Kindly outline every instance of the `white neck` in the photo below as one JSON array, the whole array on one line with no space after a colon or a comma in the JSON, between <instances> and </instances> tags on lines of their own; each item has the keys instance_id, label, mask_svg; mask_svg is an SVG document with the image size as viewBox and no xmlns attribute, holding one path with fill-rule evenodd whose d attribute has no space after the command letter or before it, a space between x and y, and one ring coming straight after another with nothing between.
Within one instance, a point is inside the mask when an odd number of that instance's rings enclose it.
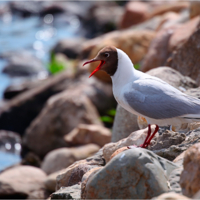
<instances>
[{"instance_id":1,"label":"white neck","mask_svg":"<svg viewBox=\"0 0 200 200\"><path fill-rule=\"evenodd\" d=\"M137 74L136 70L135 70L132 62L126 53L119 49L117 49L118 59L118 64L117 69L114 75L112 76L111 76L113 84L114 85L123 85L134 80L135 79L140 78L135 74Z\"/></svg>"}]
</instances>

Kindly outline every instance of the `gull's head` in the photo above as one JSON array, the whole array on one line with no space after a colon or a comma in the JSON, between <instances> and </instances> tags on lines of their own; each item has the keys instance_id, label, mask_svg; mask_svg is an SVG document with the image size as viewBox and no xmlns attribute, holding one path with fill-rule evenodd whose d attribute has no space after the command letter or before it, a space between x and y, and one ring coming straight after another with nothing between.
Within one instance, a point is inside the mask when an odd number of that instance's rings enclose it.
<instances>
[{"instance_id":1,"label":"gull's head","mask_svg":"<svg viewBox=\"0 0 200 200\"><path fill-rule=\"evenodd\" d=\"M96 73L97 71L102 70L109 74L111 76L113 76L115 73L117 69L118 63L118 57L117 48L113 46L107 46L98 52L97 56L91 60L88 61L83 64L83 66L90 63L99 61L100 62L98 66L90 75L90 77Z\"/></svg>"}]
</instances>

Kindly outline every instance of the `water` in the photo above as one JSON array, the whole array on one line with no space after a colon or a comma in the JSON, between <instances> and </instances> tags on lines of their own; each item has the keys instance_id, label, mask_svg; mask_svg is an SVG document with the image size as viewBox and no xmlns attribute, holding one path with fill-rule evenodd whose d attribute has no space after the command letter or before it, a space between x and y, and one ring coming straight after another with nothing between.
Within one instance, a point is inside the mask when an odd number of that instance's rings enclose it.
<instances>
[{"instance_id":1,"label":"water","mask_svg":"<svg viewBox=\"0 0 200 200\"><path fill-rule=\"evenodd\" d=\"M63 14L51 15L53 14L48 14L43 17L35 16L31 16L26 18L7 12L0 16L0 55L1 55L7 52L24 51L24 50L29 52L40 59L44 64L45 67L49 61L49 54L50 50L60 39L67 38L74 38L80 36L80 30L81 25L79 20L75 15L67 16ZM0 148L0 171L5 168L20 162L20 151L17 152L9 151L9 146L5 144L4 149ZM2 69L6 64L8 62L0 58L0 102L4 91L12 82L17 81L2 73Z\"/></svg>"},{"instance_id":2,"label":"water","mask_svg":"<svg viewBox=\"0 0 200 200\"><path fill-rule=\"evenodd\" d=\"M80 37L80 27L81 25L79 19L74 15L68 16L63 14L51 15L53 14L48 14L43 17L33 16L26 18L17 15L13 15L10 13L6 13L0 17L0 55L6 52L15 51L20 51L24 50L28 51L43 61L45 67L49 61L49 54L50 50L60 39ZM1 74L2 68L6 65L5 61L0 59L0 99L2 99L2 95L5 88L13 81L9 77L2 73Z\"/></svg>"}]
</instances>

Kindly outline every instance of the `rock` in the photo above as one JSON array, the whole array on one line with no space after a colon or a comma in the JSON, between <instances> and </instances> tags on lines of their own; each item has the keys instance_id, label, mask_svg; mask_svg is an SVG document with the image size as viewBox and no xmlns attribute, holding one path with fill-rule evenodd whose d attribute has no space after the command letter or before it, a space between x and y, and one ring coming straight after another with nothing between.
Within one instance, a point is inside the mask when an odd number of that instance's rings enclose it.
<instances>
[{"instance_id":1,"label":"rock","mask_svg":"<svg viewBox=\"0 0 200 200\"><path fill-rule=\"evenodd\" d=\"M18 133L12 132L10 131L0 130L0 147L1 151L5 151L7 152L19 154L21 149L21 138Z\"/></svg>"},{"instance_id":2,"label":"rock","mask_svg":"<svg viewBox=\"0 0 200 200\"><path fill-rule=\"evenodd\" d=\"M138 146L142 144L146 138L148 130L148 128L140 130L139 130L132 133L126 138L122 139L119 141L115 143L111 143L107 144L103 147L103 155L106 161L106 164L110 159L111 155L118 149L122 147L126 147L131 145L135 145ZM155 125L151 125L152 132L155 128Z\"/></svg>"},{"instance_id":3,"label":"rock","mask_svg":"<svg viewBox=\"0 0 200 200\"><path fill-rule=\"evenodd\" d=\"M47 194L45 190L44 182L46 178L46 174L41 170L37 168L29 166L19 166L7 170L0 174L0 183L1 187L0 190L0 194L1 198L18 198L23 199L27 198L32 199L43 199L47 198Z\"/></svg>"},{"instance_id":4,"label":"rock","mask_svg":"<svg viewBox=\"0 0 200 200\"><path fill-rule=\"evenodd\" d=\"M172 28L164 29L158 31L155 37L152 41L149 47L149 49L143 60L143 62L140 69L141 71L145 72L149 70L157 67L164 66L170 53L168 49L168 46L169 40L175 29L174 27L170 27Z\"/></svg>"},{"instance_id":5,"label":"rock","mask_svg":"<svg viewBox=\"0 0 200 200\"><path fill-rule=\"evenodd\" d=\"M71 38L69 39L63 39L61 40L53 47L52 52L55 54L61 53L65 55L70 59L76 59L79 55L82 49L81 50L82 45L81 44L86 40L82 38L71 39ZM78 47L80 48L77 48Z\"/></svg>"},{"instance_id":6,"label":"rock","mask_svg":"<svg viewBox=\"0 0 200 200\"><path fill-rule=\"evenodd\" d=\"M169 177L170 187L170 191L173 192L181 194L182 192L182 190L180 184L180 176L183 170L183 166L181 166L178 168L173 170L171 173Z\"/></svg>"},{"instance_id":7,"label":"rock","mask_svg":"<svg viewBox=\"0 0 200 200\"><path fill-rule=\"evenodd\" d=\"M2 105L0 105L0 129L7 130L8 130L19 133L21 135L23 135L25 130L30 124L33 119L39 114L43 107L49 97L67 88L68 84L72 84L71 79L67 73L64 72L62 73L49 78L42 83L41 85L23 93L19 95L15 98L9 101Z\"/></svg>"},{"instance_id":8,"label":"rock","mask_svg":"<svg viewBox=\"0 0 200 200\"><path fill-rule=\"evenodd\" d=\"M60 171L57 171L47 176L47 177L45 181L45 185L46 189L50 192L55 192L56 188L56 179L59 174L62 173L63 170L58 170Z\"/></svg>"},{"instance_id":9,"label":"rock","mask_svg":"<svg viewBox=\"0 0 200 200\"><path fill-rule=\"evenodd\" d=\"M151 151L158 150L164 148L168 148L173 145L176 145L182 143L185 139L186 138L185 134L182 134L180 133L167 130L166 131L162 133L162 135L157 137L156 139L156 143L153 145L152 145L150 149L153 150Z\"/></svg>"},{"instance_id":10,"label":"rock","mask_svg":"<svg viewBox=\"0 0 200 200\"><path fill-rule=\"evenodd\" d=\"M160 156L168 159L171 160L175 159L176 157L186 150L191 146L196 143L200 142L200 138L199 134L200 128L195 129L197 130L189 131L190 132L186 133L186 137L184 141L181 143L176 145L172 145L168 148L163 148L158 150L154 150L154 154L155 153Z\"/></svg>"},{"instance_id":11,"label":"rock","mask_svg":"<svg viewBox=\"0 0 200 200\"><path fill-rule=\"evenodd\" d=\"M56 149L50 152L46 155L42 164L41 168L46 174L50 174L52 173L60 170L66 168L75 162L75 161L87 158L89 156L90 156L95 153L99 150L99 146L98 146L94 144L90 144L86 145L74 148L62 148Z\"/></svg>"},{"instance_id":12,"label":"rock","mask_svg":"<svg viewBox=\"0 0 200 200\"><path fill-rule=\"evenodd\" d=\"M114 122L112 132L112 137L111 141L114 142L116 142L120 140L129 136L131 132L135 131L139 129L137 122L137 116L129 112L120 106L118 104Z\"/></svg>"},{"instance_id":13,"label":"rock","mask_svg":"<svg viewBox=\"0 0 200 200\"><path fill-rule=\"evenodd\" d=\"M68 134L72 130L80 124L82 123L87 124L95 124L102 125L98 115L97 111L90 101L85 95L81 95L76 91L68 92L70 91L66 91L61 93L50 98L42 111L36 119L34 120L26 131L23 142L29 149L37 154L42 157L46 155L50 151L54 149L67 146L66 142L64 140L64 135ZM49 138L46 140L41 138Z\"/></svg>"},{"instance_id":14,"label":"rock","mask_svg":"<svg viewBox=\"0 0 200 200\"><path fill-rule=\"evenodd\" d=\"M200 15L200 2L198 1L190 1L190 18L193 18Z\"/></svg>"},{"instance_id":15,"label":"rock","mask_svg":"<svg viewBox=\"0 0 200 200\"><path fill-rule=\"evenodd\" d=\"M85 194L86 190L86 188L85 190L87 183L88 179L98 172L98 171L102 169L104 167L97 167L95 168L94 168L85 173L82 178L81 187L81 198L84 199L86 198L86 192Z\"/></svg>"},{"instance_id":16,"label":"rock","mask_svg":"<svg viewBox=\"0 0 200 200\"><path fill-rule=\"evenodd\" d=\"M189 6L189 2L177 2L177 1L166 3L167 2L163 3L163 1L160 5L154 6L156 5L153 5L154 2L152 1L152 7L153 7L155 8L151 10L153 11L149 14L149 18L154 16L161 15L170 11L173 12L177 12L177 13L184 10L185 8L186 10Z\"/></svg>"},{"instance_id":17,"label":"rock","mask_svg":"<svg viewBox=\"0 0 200 200\"><path fill-rule=\"evenodd\" d=\"M174 87L182 91L183 92L191 88L193 88L197 87L197 82L187 76L183 76L180 72L169 67L163 66L164 67L159 67L155 69L153 69L147 72L148 74L156 77L161 79ZM194 90L196 91L195 88Z\"/></svg>"},{"instance_id":18,"label":"rock","mask_svg":"<svg viewBox=\"0 0 200 200\"><path fill-rule=\"evenodd\" d=\"M178 26L175 30L169 41L168 48L168 49L171 53L172 51L177 49L181 47L195 31L200 20L199 20L200 18L198 17L195 18L183 24L179 25Z\"/></svg>"},{"instance_id":19,"label":"rock","mask_svg":"<svg viewBox=\"0 0 200 200\"><path fill-rule=\"evenodd\" d=\"M121 29L127 28L133 25L140 23L144 21L148 18L149 9L150 9L148 4L147 3L139 2L135 2L131 1L126 4L124 13L121 20L120 25L119 25Z\"/></svg>"},{"instance_id":20,"label":"rock","mask_svg":"<svg viewBox=\"0 0 200 200\"><path fill-rule=\"evenodd\" d=\"M170 193L165 193L158 196L159 197L155 197L151 200L170 200L168 199L175 200L181 200L179 199L183 200L187 200L191 199L187 197L180 194L178 194L174 192L168 192Z\"/></svg>"},{"instance_id":21,"label":"rock","mask_svg":"<svg viewBox=\"0 0 200 200\"><path fill-rule=\"evenodd\" d=\"M198 88L191 88L187 89L184 93L190 96L196 97L196 98L200 99L200 87L196 87Z\"/></svg>"},{"instance_id":22,"label":"rock","mask_svg":"<svg viewBox=\"0 0 200 200\"><path fill-rule=\"evenodd\" d=\"M144 30L139 31L130 29L131 30L118 31L114 31L94 39L83 45L83 53L81 54L88 54L88 52L91 52L88 59L90 59L94 58L99 51L104 47L108 45L112 45L126 52L130 58L133 63L137 63L142 60L147 51L151 41L154 37L155 35L154 31ZM111 82L110 76L104 72L102 71L98 71L94 76L105 82ZM91 72L97 67L97 64L91 63L89 69L90 73Z\"/></svg>"},{"instance_id":23,"label":"rock","mask_svg":"<svg viewBox=\"0 0 200 200\"><path fill-rule=\"evenodd\" d=\"M169 64L169 66L181 72L183 75L188 76L197 81L198 84L200 84L200 80L199 65L199 56L198 56L200 52L199 46L200 44L200 40L199 36L200 32L200 27L199 24L197 29L182 46L173 53L171 59L168 64Z\"/></svg>"},{"instance_id":24,"label":"rock","mask_svg":"<svg viewBox=\"0 0 200 200\"><path fill-rule=\"evenodd\" d=\"M81 124L76 128L74 129L68 134L64 137L65 141L70 145L77 145L93 143L98 145L102 147L103 146L111 141L111 134L110 130L102 126L97 125L93 125Z\"/></svg>"},{"instance_id":25,"label":"rock","mask_svg":"<svg viewBox=\"0 0 200 200\"><path fill-rule=\"evenodd\" d=\"M57 191L52 194L51 195L51 199L80 199L81 193L81 185L79 184L74 185L69 187L63 187Z\"/></svg>"},{"instance_id":26,"label":"rock","mask_svg":"<svg viewBox=\"0 0 200 200\"><path fill-rule=\"evenodd\" d=\"M181 175L180 180L180 186L181 184L183 194L189 197L191 197L197 193L200 189L200 184L199 180L200 174L199 170L200 166L199 166L200 148L200 143L197 143L192 146L185 152L183 165L184 169Z\"/></svg>"},{"instance_id":27,"label":"rock","mask_svg":"<svg viewBox=\"0 0 200 200\"><path fill-rule=\"evenodd\" d=\"M176 168L176 165L168 161L157 156L151 152L145 149L139 148L133 148L125 151L115 156L107 165L92 176L88 179L85 190L81 192L84 193L85 191L85 199L113 199L117 198L122 199L149 199L169 190L168 185L168 181L167 177L172 170Z\"/></svg>"},{"instance_id":28,"label":"rock","mask_svg":"<svg viewBox=\"0 0 200 200\"><path fill-rule=\"evenodd\" d=\"M40 60L36 57L27 52L10 52L2 54L1 53L1 58L8 60L8 64L4 67L2 72L7 74L12 77L27 77L34 76L40 78L45 78L48 76L48 72L47 71Z\"/></svg>"},{"instance_id":29,"label":"rock","mask_svg":"<svg viewBox=\"0 0 200 200\"><path fill-rule=\"evenodd\" d=\"M88 160L90 161L84 160L78 161L73 164L67 168L60 174L57 176L56 185L56 190L60 189L62 187L66 187L74 185L80 183L84 174L88 171L94 168L101 166L102 163L97 160L97 161L94 159Z\"/></svg>"}]
</instances>

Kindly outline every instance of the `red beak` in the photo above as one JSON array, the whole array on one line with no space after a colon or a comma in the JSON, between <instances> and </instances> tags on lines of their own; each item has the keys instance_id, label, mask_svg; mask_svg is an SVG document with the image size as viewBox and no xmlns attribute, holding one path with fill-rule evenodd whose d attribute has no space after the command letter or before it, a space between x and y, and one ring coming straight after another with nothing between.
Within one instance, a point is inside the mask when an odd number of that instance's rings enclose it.
<instances>
[{"instance_id":1,"label":"red beak","mask_svg":"<svg viewBox=\"0 0 200 200\"><path fill-rule=\"evenodd\" d=\"M84 63L83 66L85 65L93 62L100 61L100 63L96 69L90 74L89 78L93 75L98 71L102 68L101 67L105 64L105 61L103 60L97 60L93 59L91 60L90 60Z\"/></svg>"}]
</instances>

